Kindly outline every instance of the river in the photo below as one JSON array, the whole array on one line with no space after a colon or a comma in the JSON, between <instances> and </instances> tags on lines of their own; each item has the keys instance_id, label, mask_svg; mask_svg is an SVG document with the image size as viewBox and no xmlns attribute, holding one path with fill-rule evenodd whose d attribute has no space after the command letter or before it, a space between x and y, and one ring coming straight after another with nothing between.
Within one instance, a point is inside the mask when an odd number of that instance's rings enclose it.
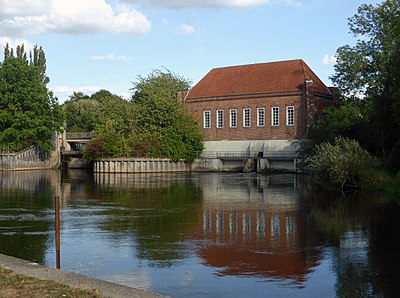
<instances>
[{"instance_id":1,"label":"river","mask_svg":"<svg viewBox=\"0 0 400 298\"><path fill-rule=\"evenodd\" d=\"M0 253L9 255L55 267L55 195L61 198L61 269L175 297L397 297L400 290L400 199L371 195L344 196L319 191L308 182L308 176L226 173L156 174L95 174L81 170L55 171L0 172Z\"/></svg>"}]
</instances>

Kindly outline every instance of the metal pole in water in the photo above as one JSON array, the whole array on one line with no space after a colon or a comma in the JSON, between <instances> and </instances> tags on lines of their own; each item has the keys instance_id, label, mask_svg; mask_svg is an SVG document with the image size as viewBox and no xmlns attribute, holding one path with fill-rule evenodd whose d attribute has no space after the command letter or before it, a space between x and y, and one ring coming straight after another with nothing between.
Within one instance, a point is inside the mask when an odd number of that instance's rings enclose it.
<instances>
[{"instance_id":1,"label":"metal pole in water","mask_svg":"<svg viewBox=\"0 0 400 298\"><path fill-rule=\"evenodd\" d=\"M56 244L56 268L59 269L60 269L60 200L59 196L56 196L55 199L55 224Z\"/></svg>"}]
</instances>

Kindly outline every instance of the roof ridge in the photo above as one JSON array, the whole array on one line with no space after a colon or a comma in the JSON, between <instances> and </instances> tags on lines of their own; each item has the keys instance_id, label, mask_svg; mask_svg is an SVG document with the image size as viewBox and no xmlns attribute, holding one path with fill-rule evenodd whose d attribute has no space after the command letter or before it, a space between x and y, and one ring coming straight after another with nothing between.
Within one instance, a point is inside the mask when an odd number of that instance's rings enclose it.
<instances>
[{"instance_id":1,"label":"roof ridge","mask_svg":"<svg viewBox=\"0 0 400 298\"><path fill-rule=\"evenodd\" d=\"M290 59L288 60L275 61L256 63L250 63L238 65L225 66L217 67L216 67L211 70L219 69L236 68L244 67L249 66L260 65L271 64L284 63L300 61L298 62L305 62L301 59Z\"/></svg>"}]
</instances>

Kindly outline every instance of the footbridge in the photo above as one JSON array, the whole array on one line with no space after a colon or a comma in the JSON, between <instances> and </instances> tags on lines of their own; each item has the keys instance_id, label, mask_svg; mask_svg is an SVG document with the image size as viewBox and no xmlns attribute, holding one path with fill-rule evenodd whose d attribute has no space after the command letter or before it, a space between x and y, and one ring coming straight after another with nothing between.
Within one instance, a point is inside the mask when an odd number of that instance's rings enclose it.
<instances>
[{"instance_id":1,"label":"footbridge","mask_svg":"<svg viewBox=\"0 0 400 298\"><path fill-rule=\"evenodd\" d=\"M93 138L93 134L90 132L65 132L64 135L63 146L61 152L65 155L82 155L85 147L88 142Z\"/></svg>"},{"instance_id":2,"label":"footbridge","mask_svg":"<svg viewBox=\"0 0 400 298\"><path fill-rule=\"evenodd\" d=\"M73 168L86 168L86 161L83 156L83 151L87 143L93 138L93 134L90 132L64 132L62 139L62 144L60 152L61 154L62 167Z\"/></svg>"}]
</instances>

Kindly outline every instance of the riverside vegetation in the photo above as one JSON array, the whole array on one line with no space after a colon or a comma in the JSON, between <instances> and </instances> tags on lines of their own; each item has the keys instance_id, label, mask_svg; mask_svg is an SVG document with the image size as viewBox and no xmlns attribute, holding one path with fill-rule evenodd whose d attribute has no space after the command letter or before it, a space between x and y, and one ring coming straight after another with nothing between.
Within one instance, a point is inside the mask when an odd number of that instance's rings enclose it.
<instances>
[{"instance_id":1,"label":"riverside vegetation","mask_svg":"<svg viewBox=\"0 0 400 298\"><path fill-rule=\"evenodd\" d=\"M350 31L357 40L354 46L345 45L337 50L336 58L335 73L331 78L337 86L337 96L340 100L339 107L331 107L324 110L323 115L309 131L312 142L303 142L301 151L305 161L305 166L318 181L342 189L360 189L377 190L392 193L400 193L400 85L399 79L400 75L400 0L388 0L376 5L361 5L355 15L349 19L349 25Z\"/></svg>"},{"instance_id":2,"label":"riverside vegetation","mask_svg":"<svg viewBox=\"0 0 400 298\"><path fill-rule=\"evenodd\" d=\"M95 137L86 147L84 154L88 161L100 156L111 157L163 157L175 160L183 159L189 162L196 158L196 153L203 150L202 135L196 122L186 110L182 102L177 101L177 93L188 89L190 84L188 80L167 70L155 70L146 77L139 76L133 84L131 100L125 100L104 90L98 92L89 97L82 94L75 94L63 105L67 126L76 131L89 131L93 130Z\"/></svg>"}]
</instances>

